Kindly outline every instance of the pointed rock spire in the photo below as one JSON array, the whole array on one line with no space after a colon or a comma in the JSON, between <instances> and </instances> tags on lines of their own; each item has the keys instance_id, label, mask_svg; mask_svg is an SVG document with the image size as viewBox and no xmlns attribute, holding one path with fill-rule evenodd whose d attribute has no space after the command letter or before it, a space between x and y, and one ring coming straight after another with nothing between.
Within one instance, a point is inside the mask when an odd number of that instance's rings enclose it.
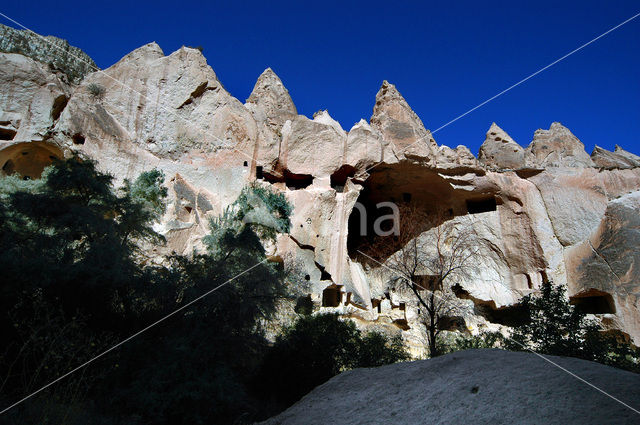
<instances>
[{"instance_id":1,"label":"pointed rock spire","mask_svg":"<svg viewBox=\"0 0 640 425\"><path fill-rule=\"evenodd\" d=\"M428 158L434 158L437 154L437 145L430 132L426 130L422 122L393 84L388 83L385 79L376 96L376 101L370 122L373 127L381 133L385 142L393 144L398 155Z\"/></svg>"},{"instance_id":2,"label":"pointed rock spire","mask_svg":"<svg viewBox=\"0 0 640 425\"><path fill-rule=\"evenodd\" d=\"M549 131L541 129L535 131L533 140L527 148L526 155L533 165L541 167L573 167L580 168L593 167L594 163L586 152L583 143L567 128L557 121L551 124Z\"/></svg>"},{"instance_id":3,"label":"pointed rock spire","mask_svg":"<svg viewBox=\"0 0 640 425\"><path fill-rule=\"evenodd\" d=\"M629 161L636 167L640 166L640 156L634 154L625 150L621 147L619 145L615 145L615 148L614 153L619 155L623 157Z\"/></svg>"},{"instance_id":4,"label":"pointed rock spire","mask_svg":"<svg viewBox=\"0 0 640 425\"><path fill-rule=\"evenodd\" d=\"M516 142L503 130L496 124L496 123L492 123L491 128L487 131L485 140L480 148L478 158L480 162L489 168L494 169L517 169L522 168L525 164L525 156L524 149Z\"/></svg>"},{"instance_id":5,"label":"pointed rock spire","mask_svg":"<svg viewBox=\"0 0 640 425\"><path fill-rule=\"evenodd\" d=\"M596 145L591 155L591 159L597 167L607 169L626 169L640 167L640 157L630 153L617 146L615 152L609 151Z\"/></svg>"},{"instance_id":6,"label":"pointed rock spire","mask_svg":"<svg viewBox=\"0 0 640 425\"><path fill-rule=\"evenodd\" d=\"M155 42L151 42L140 47L132 51L123 57L115 64L111 67L114 67L123 63L137 63L146 62L154 60L161 58L165 56L163 51L159 45Z\"/></svg>"},{"instance_id":7,"label":"pointed rock spire","mask_svg":"<svg viewBox=\"0 0 640 425\"><path fill-rule=\"evenodd\" d=\"M280 79L271 68L267 68L258 78L252 92L246 102L247 105L254 113L263 112L265 119L269 120L281 125L288 119L294 119L297 115L297 110L287 90Z\"/></svg>"},{"instance_id":8,"label":"pointed rock spire","mask_svg":"<svg viewBox=\"0 0 640 425\"><path fill-rule=\"evenodd\" d=\"M319 123L329 126L335 129L338 133L342 135L342 134L346 135L346 133L342 127L341 127L340 123L332 118L327 110L323 110L315 113L313 117L313 121Z\"/></svg>"}]
</instances>

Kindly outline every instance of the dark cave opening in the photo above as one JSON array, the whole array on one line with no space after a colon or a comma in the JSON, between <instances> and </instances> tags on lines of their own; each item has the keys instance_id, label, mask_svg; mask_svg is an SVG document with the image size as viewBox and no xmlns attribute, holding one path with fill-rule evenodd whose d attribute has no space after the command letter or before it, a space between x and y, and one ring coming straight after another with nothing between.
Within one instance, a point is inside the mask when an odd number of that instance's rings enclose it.
<instances>
[{"instance_id":1,"label":"dark cave opening","mask_svg":"<svg viewBox=\"0 0 640 425\"><path fill-rule=\"evenodd\" d=\"M81 134L77 133L73 135L72 138L73 143L77 145L81 145L85 143L85 137Z\"/></svg>"},{"instance_id":2,"label":"dark cave opening","mask_svg":"<svg viewBox=\"0 0 640 425\"><path fill-rule=\"evenodd\" d=\"M612 296L605 292L594 289L590 289L579 293L570 297L570 304L574 305L579 310L587 314L615 314L616 312L615 303Z\"/></svg>"},{"instance_id":3,"label":"dark cave opening","mask_svg":"<svg viewBox=\"0 0 640 425\"><path fill-rule=\"evenodd\" d=\"M494 308L489 305L476 305L476 311L490 322L512 327L520 326L526 323L526 308L520 305L517 304L498 308Z\"/></svg>"},{"instance_id":4,"label":"dark cave opening","mask_svg":"<svg viewBox=\"0 0 640 425\"><path fill-rule=\"evenodd\" d=\"M323 290L322 299L322 307L337 307L341 304L342 300L341 286L333 284Z\"/></svg>"},{"instance_id":5,"label":"dark cave opening","mask_svg":"<svg viewBox=\"0 0 640 425\"><path fill-rule=\"evenodd\" d=\"M4 127L0 127L0 140L8 141L13 140L13 139L17 133L17 131L13 129Z\"/></svg>"},{"instance_id":6,"label":"dark cave opening","mask_svg":"<svg viewBox=\"0 0 640 425\"><path fill-rule=\"evenodd\" d=\"M493 211L496 211L497 205L495 197L491 196L492 197L488 197L477 199L470 199L466 201L467 210L469 214L475 214Z\"/></svg>"},{"instance_id":7,"label":"dark cave opening","mask_svg":"<svg viewBox=\"0 0 640 425\"><path fill-rule=\"evenodd\" d=\"M272 184L284 183L288 189L295 190L304 189L313 184L313 176L309 174L300 174L292 173L288 170L284 170L281 172L274 171L272 172L262 171L262 167L259 167L262 178Z\"/></svg>"},{"instance_id":8,"label":"dark cave opening","mask_svg":"<svg viewBox=\"0 0 640 425\"><path fill-rule=\"evenodd\" d=\"M54 102L51 111L51 117L54 121L58 120L62 112L66 106L68 102L69 98L64 95L60 95L54 99Z\"/></svg>"},{"instance_id":9,"label":"dark cave opening","mask_svg":"<svg viewBox=\"0 0 640 425\"><path fill-rule=\"evenodd\" d=\"M338 192L343 192L344 188L346 184L347 180L355 175L355 168L349 165L343 165L331 175L330 180L331 187L335 189Z\"/></svg>"},{"instance_id":10,"label":"dark cave opening","mask_svg":"<svg viewBox=\"0 0 640 425\"><path fill-rule=\"evenodd\" d=\"M484 317L487 321L512 327L524 324L526 320L526 312L524 307L518 304L501 307L496 307L495 302L478 299L469 294L470 293L459 285L454 285L452 289L455 295L461 299L467 299L473 301L475 313Z\"/></svg>"},{"instance_id":11,"label":"dark cave opening","mask_svg":"<svg viewBox=\"0 0 640 425\"><path fill-rule=\"evenodd\" d=\"M363 188L349 217L347 243L348 254L351 258L363 263L371 263L370 259L358 252L369 254L367 250L374 246L386 245L393 251L393 245L398 243L398 232L390 235L376 235L375 223L379 223L378 229L388 232L393 226L394 206L399 215L399 229L402 235L400 239L406 241L433 227L435 223L469 213L469 207L467 201L470 200L472 210L479 208L496 210L496 197L492 194L473 194L466 190L453 188L448 179L435 170L411 163L399 163L399 164L379 166L372 170L370 175L362 184ZM422 222L405 219L416 217L416 211ZM374 256L378 261L386 259L384 255Z\"/></svg>"},{"instance_id":12,"label":"dark cave opening","mask_svg":"<svg viewBox=\"0 0 640 425\"><path fill-rule=\"evenodd\" d=\"M462 316L441 316L438 321L437 326L439 330L464 332L467 332L467 327L466 322Z\"/></svg>"}]
</instances>

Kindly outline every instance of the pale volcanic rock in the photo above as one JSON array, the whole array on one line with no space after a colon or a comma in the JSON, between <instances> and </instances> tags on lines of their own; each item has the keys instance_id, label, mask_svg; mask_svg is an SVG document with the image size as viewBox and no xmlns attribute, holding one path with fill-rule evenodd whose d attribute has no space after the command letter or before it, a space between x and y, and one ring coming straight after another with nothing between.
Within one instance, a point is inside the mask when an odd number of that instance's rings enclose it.
<instances>
[{"instance_id":1,"label":"pale volcanic rock","mask_svg":"<svg viewBox=\"0 0 640 425\"><path fill-rule=\"evenodd\" d=\"M430 212L438 206L459 223L470 222L480 239L475 275L463 283L469 314L463 318L470 332L501 327L480 310L506 308L517 303L522 295L536 291L547 281L569 285L572 295L587 288L585 271L598 275L598 287L615 301L616 313L597 315L608 329L619 329L640 342L637 290L631 287L636 256L631 252L638 208L631 193L640 190L640 158L617 147L615 153L597 149L591 160L580 141L561 125L554 122L550 130L538 130L529 148L523 149L495 124L490 128L477 160L466 147L439 147L395 87L385 81L377 95L371 123L361 120L347 132L325 111L320 111L311 119L298 114L286 88L270 68L260 76L245 105L229 94L198 49L182 48L167 56L152 42L133 51L107 70L88 74L79 86L66 84L56 72L20 55L0 53L0 164L3 173L35 176L54 158L77 150L97 160L100 169L114 175L116 184L156 167L165 173L169 195L167 212L156 228L167 237L168 245L153 251L157 261L171 251L188 255L201 249L209 218L220 215L248 183L267 185L284 193L294 207L290 234L280 236L276 245L265 246L270 258L296 268L296 296L310 296L317 310L336 312L355 319L359 327L381 329L390 334L400 334L413 354L424 354L424 328L418 319L416 301L396 291L381 269L358 263L347 243L359 230L349 226L350 217L362 210L362 202L409 202ZM324 305L323 291L339 289L339 305ZM587 240L603 255L595 256ZM607 274L607 262L616 272Z\"/></svg>"},{"instance_id":2,"label":"pale volcanic rock","mask_svg":"<svg viewBox=\"0 0 640 425\"><path fill-rule=\"evenodd\" d=\"M639 167L640 165L640 156L634 154L623 149L623 148L616 144L615 146L614 153L620 156L621 156L631 163L632 163L634 167Z\"/></svg>"},{"instance_id":3,"label":"pale volcanic rock","mask_svg":"<svg viewBox=\"0 0 640 425\"><path fill-rule=\"evenodd\" d=\"M0 140L18 142L42 140L46 137L65 107L69 98L71 89L44 65L20 54L0 53Z\"/></svg>"},{"instance_id":4,"label":"pale volcanic rock","mask_svg":"<svg viewBox=\"0 0 640 425\"><path fill-rule=\"evenodd\" d=\"M524 149L516 142L503 130L496 124L496 123L492 123L491 128L487 131L485 140L481 146L479 151L478 160L484 165L491 169L518 169L526 166Z\"/></svg>"},{"instance_id":5,"label":"pale volcanic rock","mask_svg":"<svg viewBox=\"0 0 640 425\"><path fill-rule=\"evenodd\" d=\"M349 182L343 193L337 193L333 190L324 190L320 189L291 191L287 193L287 198L295 206L291 220L291 237L301 248L314 250L315 263L324 268L331 277L332 281L344 287L346 292L354 293L354 300L362 305L370 305L369 287L361 287L361 281L358 276L354 279L351 274L358 272L350 266L350 262L347 256L347 225L348 217L358 196L358 191L355 186Z\"/></svg>"},{"instance_id":6,"label":"pale volcanic rock","mask_svg":"<svg viewBox=\"0 0 640 425\"><path fill-rule=\"evenodd\" d=\"M421 120L413 111L394 85L384 81L376 96L376 101L370 122L373 128L380 132L385 142L392 145L394 153L398 159L410 158L414 160L426 163L433 163L437 155L437 145L430 132L426 130Z\"/></svg>"},{"instance_id":7,"label":"pale volcanic rock","mask_svg":"<svg viewBox=\"0 0 640 425\"><path fill-rule=\"evenodd\" d=\"M255 163L264 166L271 171L278 168L278 164L283 125L290 120L294 120L297 116L297 110L286 88L280 79L271 68L267 68L259 77L254 86L253 90L244 105L251 113L256 122L258 131L254 159Z\"/></svg>"},{"instance_id":8,"label":"pale volcanic rock","mask_svg":"<svg viewBox=\"0 0 640 425\"><path fill-rule=\"evenodd\" d=\"M351 166L356 170L354 175L360 178L366 178L368 168L373 167L382 162L388 163L397 161L388 145L384 143L378 132L369 125L365 120L362 119L352 127L347 136L347 143L346 156L343 161L347 165Z\"/></svg>"},{"instance_id":9,"label":"pale volcanic rock","mask_svg":"<svg viewBox=\"0 0 640 425\"><path fill-rule=\"evenodd\" d=\"M460 145L453 149L447 146L443 145L438 148L437 161L437 167L443 169L463 169L468 168L475 169L479 169L480 165L475 157L466 146Z\"/></svg>"},{"instance_id":10,"label":"pale volcanic rock","mask_svg":"<svg viewBox=\"0 0 640 425\"><path fill-rule=\"evenodd\" d=\"M259 77L250 95L245 104L247 106L254 106L262 110L265 118L271 124L282 126L286 120L292 120L298 115L297 110L290 96L288 91L280 79L271 68L267 68Z\"/></svg>"},{"instance_id":11,"label":"pale volcanic rock","mask_svg":"<svg viewBox=\"0 0 640 425\"><path fill-rule=\"evenodd\" d=\"M597 167L607 169L626 169L640 167L640 158L630 153L623 150L623 149L616 145L616 151L614 152L609 151L596 145L591 155L591 159Z\"/></svg>"},{"instance_id":12,"label":"pale volcanic rock","mask_svg":"<svg viewBox=\"0 0 640 425\"><path fill-rule=\"evenodd\" d=\"M499 219L500 237L491 239L491 243L498 246L511 272L511 287L523 293L533 289L539 289L546 279L550 279L559 284L565 284L563 261L563 248L557 237L543 199L537 187L530 181L519 178L513 173L488 173L487 178L499 187L498 196L501 201L498 207Z\"/></svg>"},{"instance_id":13,"label":"pale volcanic rock","mask_svg":"<svg viewBox=\"0 0 640 425\"><path fill-rule=\"evenodd\" d=\"M166 57L156 43L150 43L130 53L114 65L103 71L90 74L76 90L78 102L99 104L109 116L119 123L133 141L156 155L176 159L190 151L209 153L219 149L240 149L251 153L257 129L250 112L224 89L199 50L184 47ZM104 95L98 99L91 97L90 90L91 83L104 88Z\"/></svg>"},{"instance_id":14,"label":"pale volcanic rock","mask_svg":"<svg viewBox=\"0 0 640 425\"><path fill-rule=\"evenodd\" d=\"M282 130L282 141L280 151L280 165L294 174L308 174L314 176L328 176L340 167L344 154L347 136L345 132L326 120L311 120L304 116L300 115L291 122L286 123Z\"/></svg>"},{"instance_id":15,"label":"pale volcanic rock","mask_svg":"<svg viewBox=\"0 0 640 425\"><path fill-rule=\"evenodd\" d=\"M640 321L640 252L637 248L640 244L640 190L611 201L607 206L606 212L599 225L586 240L566 251L565 255L568 269L570 296L594 290L613 295L614 307L610 313L615 315L634 340L640 340L640 330L637 326Z\"/></svg>"},{"instance_id":16,"label":"pale volcanic rock","mask_svg":"<svg viewBox=\"0 0 640 425\"><path fill-rule=\"evenodd\" d=\"M584 240L600 222L609 201L640 188L640 169L618 170L606 170L599 173L597 169L591 168L556 169L552 168L528 179L536 185L540 192L558 240L565 246L569 246Z\"/></svg>"},{"instance_id":17,"label":"pale volcanic rock","mask_svg":"<svg viewBox=\"0 0 640 425\"><path fill-rule=\"evenodd\" d=\"M550 130L539 129L535 131L533 140L526 150L527 160L537 167L574 167L578 168L593 167L594 163L586 152L582 143L570 130L558 122L551 123Z\"/></svg>"},{"instance_id":18,"label":"pale volcanic rock","mask_svg":"<svg viewBox=\"0 0 640 425\"><path fill-rule=\"evenodd\" d=\"M540 192L555 232L558 239L563 246L569 246L584 240L598 224L606 209L608 199L601 177L595 169L590 169L572 168L574 169L556 170L551 169L528 179L536 185Z\"/></svg>"}]
</instances>

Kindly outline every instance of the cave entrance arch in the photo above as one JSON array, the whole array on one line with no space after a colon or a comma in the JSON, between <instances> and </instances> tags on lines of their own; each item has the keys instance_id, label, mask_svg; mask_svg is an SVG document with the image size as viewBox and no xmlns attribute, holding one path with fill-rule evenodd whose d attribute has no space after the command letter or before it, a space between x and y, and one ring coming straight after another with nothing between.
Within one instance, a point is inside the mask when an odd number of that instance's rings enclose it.
<instances>
[{"instance_id":1,"label":"cave entrance arch","mask_svg":"<svg viewBox=\"0 0 640 425\"><path fill-rule=\"evenodd\" d=\"M609 293L592 288L574 295L570 297L570 304L574 305L578 309L584 313L589 314L615 314L616 312L615 303L612 296Z\"/></svg>"},{"instance_id":2,"label":"cave entrance arch","mask_svg":"<svg viewBox=\"0 0 640 425\"><path fill-rule=\"evenodd\" d=\"M351 258L364 263L371 262L358 251L367 252L367 248L373 245L377 237L374 230L374 225L378 219L391 213L390 208L380 208L381 203L390 202L401 207L400 222L403 220L402 206L407 212L413 209L421 211L427 219L425 223L411 223L412 236L417 236L431 227L436 222L468 214L468 200L473 204L478 199L494 201L494 193L482 193L456 188L451 184L452 178L442 174L442 170L437 170L408 162L389 165L380 165L371 171L370 175L362 184L363 188L349 217L347 244L348 253ZM484 209L496 210L492 207ZM403 231L407 228L401 225ZM407 239L405 234L403 239Z\"/></svg>"},{"instance_id":3,"label":"cave entrance arch","mask_svg":"<svg viewBox=\"0 0 640 425\"><path fill-rule=\"evenodd\" d=\"M0 151L0 168L2 175L6 176L17 174L24 179L39 179L45 167L53 163L54 160L63 158L63 153L58 147L44 142L26 142L12 145Z\"/></svg>"}]
</instances>

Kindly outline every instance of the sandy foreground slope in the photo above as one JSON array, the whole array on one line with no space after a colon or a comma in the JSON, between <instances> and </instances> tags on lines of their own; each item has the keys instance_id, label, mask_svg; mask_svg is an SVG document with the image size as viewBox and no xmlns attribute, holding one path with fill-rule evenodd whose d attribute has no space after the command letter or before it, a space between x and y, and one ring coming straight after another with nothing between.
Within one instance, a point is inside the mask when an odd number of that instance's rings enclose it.
<instances>
[{"instance_id":1,"label":"sandy foreground slope","mask_svg":"<svg viewBox=\"0 0 640 425\"><path fill-rule=\"evenodd\" d=\"M265 422L271 424L483 424L523 423L528 424L640 424L640 414L623 405L534 354L491 349L463 351L428 360L396 364L378 368L359 369L343 373L315 389L296 404L281 414ZM640 412L640 375L580 359L546 356L551 361L568 370Z\"/></svg>"}]
</instances>

